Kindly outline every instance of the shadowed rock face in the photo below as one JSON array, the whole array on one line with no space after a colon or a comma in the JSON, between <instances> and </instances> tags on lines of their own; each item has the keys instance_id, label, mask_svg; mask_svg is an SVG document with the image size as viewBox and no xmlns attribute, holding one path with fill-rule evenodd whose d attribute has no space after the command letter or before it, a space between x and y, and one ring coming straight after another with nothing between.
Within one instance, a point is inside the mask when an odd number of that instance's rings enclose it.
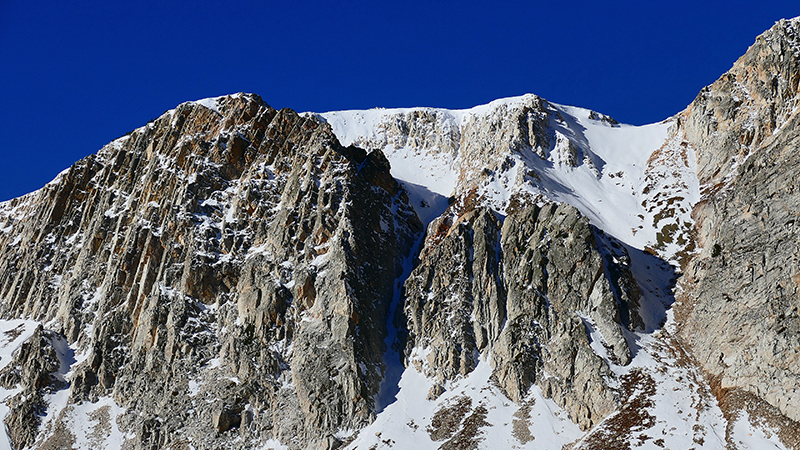
<instances>
[{"instance_id":1,"label":"shadowed rock face","mask_svg":"<svg viewBox=\"0 0 800 450\"><path fill-rule=\"evenodd\" d=\"M683 289L685 294L678 312L680 337L687 342L705 369L720 381L720 388L742 388L770 402L793 420L800 420L800 282L800 248L797 240L800 197L797 181L800 174L800 118L797 113L800 72L800 23L796 20L781 21L757 39L755 43L720 80L702 92L684 114L685 133L698 151L698 169L705 196L693 211L702 251L687 268Z\"/></svg>"},{"instance_id":2,"label":"shadowed rock face","mask_svg":"<svg viewBox=\"0 0 800 450\"><path fill-rule=\"evenodd\" d=\"M612 375L606 361L591 348L589 330L596 329L601 332L611 360L624 366L631 361L631 352L621 327L635 327L638 319L635 310L640 295L625 262L615 264L603 255L619 254L619 261L625 261L624 249L602 248L595 235L598 231L574 208L568 205L548 204L542 207L534 206L510 215L502 222L490 210L481 208L465 213L438 239L427 239L432 248L423 250L425 256L405 284L405 313L410 334L406 353L408 361L442 382L473 371L480 353L491 358L495 379L511 399L521 403L534 383L569 412L571 418L584 428L592 427L617 407L616 393L605 381Z\"/></svg>"},{"instance_id":3,"label":"shadowed rock face","mask_svg":"<svg viewBox=\"0 0 800 450\"><path fill-rule=\"evenodd\" d=\"M326 125L288 110L276 111L251 94L217 99L217 111L189 102L83 159L43 189L2 205L3 233L0 237L0 288L2 317L28 317L46 322L90 353L73 378L70 395L74 402L109 395L128 410L123 428L136 436L130 448L162 448L182 435L228 447L247 446L249 437L274 437L301 449L335 445L334 431L361 427L373 419L373 399L382 376L386 320L394 282L421 226L382 154L341 147ZM194 399L188 393L190 379L202 387Z\"/></svg>"}]
</instances>

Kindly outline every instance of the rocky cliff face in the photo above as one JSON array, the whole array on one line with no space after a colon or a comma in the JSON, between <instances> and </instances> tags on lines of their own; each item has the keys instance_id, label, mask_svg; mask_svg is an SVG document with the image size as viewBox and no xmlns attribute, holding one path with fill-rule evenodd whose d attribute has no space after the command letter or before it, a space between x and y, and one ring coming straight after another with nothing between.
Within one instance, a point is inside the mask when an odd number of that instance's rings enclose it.
<instances>
[{"instance_id":1,"label":"rocky cliff face","mask_svg":"<svg viewBox=\"0 0 800 450\"><path fill-rule=\"evenodd\" d=\"M761 36L732 69L699 95L682 116L686 136L697 148L699 177L703 185L704 196L693 212L698 228L698 240L703 250L690 264L684 286L685 295L680 310L680 336L687 342L705 369L717 379L721 389L741 389L765 400L796 421L800 420L800 332L799 301L800 272L796 225L800 202L797 186L800 140L800 118L797 113L800 72L800 20L781 21Z\"/></svg>"},{"instance_id":2,"label":"rocky cliff face","mask_svg":"<svg viewBox=\"0 0 800 450\"><path fill-rule=\"evenodd\" d=\"M637 313L640 292L629 268L630 259L624 246L600 232L577 208L552 202L545 191L552 171L571 171L579 168L593 178L601 177L588 141L556 106L532 94L509 101L499 101L467 111L422 110L371 111L373 118L361 112L345 118L335 112L324 116L339 129L356 128L360 131L349 139L369 149L386 152L399 165L410 155L435 161L453 174L448 207L428 224L417 266L404 284L401 329L407 330L406 362L437 381L428 396L434 400L446 390L447 382L468 376L482 359L491 360L494 380L513 401L523 403L535 383L583 428L590 428L616 409L618 402L611 365L627 365L633 357L624 332L643 325ZM590 330L597 330L608 352L601 356L591 348ZM586 118L612 128L617 122L593 112ZM360 130L372 119L372 132Z\"/></svg>"},{"instance_id":3,"label":"rocky cliff face","mask_svg":"<svg viewBox=\"0 0 800 450\"><path fill-rule=\"evenodd\" d=\"M183 442L198 446L248 447L252 437L260 442L269 436L302 449L335 446L338 430L361 427L374 418L374 398L382 378L386 318L395 280L421 226L382 154L341 147L326 125L288 110L275 111L255 96L240 95L217 99L211 108L188 102L76 164L43 189L3 205L0 266L3 317L26 316L46 323L86 353L69 385L70 405L110 396L128 411L120 420L133 448L161 448ZM69 430L55 426L55 433L14 437L15 446L44 446L70 441ZM13 411L11 421L26 413Z\"/></svg>"},{"instance_id":4,"label":"rocky cliff face","mask_svg":"<svg viewBox=\"0 0 800 450\"><path fill-rule=\"evenodd\" d=\"M389 174L389 165L382 152L341 146L325 123L312 116L272 110L256 96L241 95L183 105L76 164L40 191L4 204L0 288L4 317L27 317L45 323L79 350L68 385L26 387L26 395L45 405L47 391L69 391L59 417L44 424L23 407L12 410L8 423L26 423L25 432L13 436L15 446L47 447L76 440L67 423L82 402L113 401L126 410L116 420L130 448L158 448L178 444L244 446L269 438L297 448L335 448L350 430L358 430L375 419L375 399L383 377L389 307L403 260L424 231L402 188ZM638 326L638 293L624 248L595 228L573 207L542 202L527 189L536 172L524 172L525 158L576 165L580 150L551 125L566 123L555 108L531 95L520 105L501 105L449 133L439 133L450 119L432 114L409 114L372 138L396 141L463 161L451 207L428 226L418 264L402 288L400 334L406 338L406 362L439 381L430 398L440 396L448 382L471 374L481 358L491 359L497 384L515 402L524 402L535 383L587 429L615 410L618 401L610 365L627 365L633 356L623 333ZM496 179L515 192L513 202L492 203L487 187ZM595 329L608 350L601 355L591 348ZM30 370L24 360L13 363L8 370Z\"/></svg>"},{"instance_id":5,"label":"rocky cliff face","mask_svg":"<svg viewBox=\"0 0 800 450\"><path fill-rule=\"evenodd\" d=\"M477 364L479 355L491 358L494 378L506 394L516 402L523 402L534 382L569 412L571 419L584 428L594 425L617 407L616 392L609 386L610 364L625 365L631 361L631 352L623 332L624 327L634 328L637 322L636 309L639 292L627 266L612 263L613 250L603 246L587 219L571 206L548 204L542 207L534 206L511 215L501 222L491 210L480 208L464 214L426 254L405 285L405 309L410 337L406 352L409 362L438 381L431 394L435 396L442 392L445 381L469 374ZM608 361L591 349L589 330L599 329L608 351ZM627 257L621 247L616 247L621 262Z\"/></svg>"},{"instance_id":6,"label":"rocky cliff face","mask_svg":"<svg viewBox=\"0 0 800 450\"><path fill-rule=\"evenodd\" d=\"M752 424L778 436L785 447L799 448L800 254L796 246L800 133L800 19L778 22L729 71L675 118L645 127L621 126L608 116L527 95L457 112L430 108L307 114L272 109L257 96L242 94L186 103L75 164L41 190L0 205L0 316L4 319L0 326L0 384L9 441L16 448L247 448L372 449L417 445L428 448L520 447L525 448L740 447ZM677 293L674 321L667 311ZM676 290L674 274L684 270Z\"/></svg>"},{"instance_id":7,"label":"rocky cliff face","mask_svg":"<svg viewBox=\"0 0 800 450\"><path fill-rule=\"evenodd\" d=\"M441 166L444 171L453 171L455 176L448 193L459 197L477 189L486 201L491 191L490 184L497 184L511 191L530 191L545 174L544 167L564 167L573 168L584 165L596 176L600 176L596 164L597 158L580 132L569 125L557 107L538 96L529 94L516 99L497 101L465 111L453 111L429 108L405 110L369 111L369 115L359 113L348 120L360 122L356 124L347 123L337 112L324 114L325 119L334 123L334 127L353 127L359 131L350 139L356 145L369 150L381 150L391 158L402 149ZM614 127L617 123L611 118L592 111L592 119ZM493 202L493 209L504 209L502 203Z\"/></svg>"}]
</instances>

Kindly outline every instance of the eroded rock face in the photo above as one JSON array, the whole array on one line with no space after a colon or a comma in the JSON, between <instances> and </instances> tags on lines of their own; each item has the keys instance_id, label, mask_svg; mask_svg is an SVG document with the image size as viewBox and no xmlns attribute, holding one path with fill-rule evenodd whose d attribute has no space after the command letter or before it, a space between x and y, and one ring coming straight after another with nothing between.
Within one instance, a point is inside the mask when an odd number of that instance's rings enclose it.
<instances>
[{"instance_id":1,"label":"eroded rock face","mask_svg":"<svg viewBox=\"0 0 800 450\"><path fill-rule=\"evenodd\" d=\"M722 388L741 388L766 400L795 421L800 420L800 289L800 249L797 242L797 213L800 209L798 182L800 158L800 118L797 113L800 72L800 23L796 20L781 21L757 39L755 43L720 80L702 92L687 111L684 123L686 135L697 148L700 180L704 183L704 198L692 211L698 227L698 238L702 251L687 268L683 289L683 300L677 314L681 338L688 343L705 370L718 379Z\"/></svg>"},{"instance_id":2,"label":"eroded rock face","mask_svg":"<svg viewBox=\"0 0 800 450\"><path fill-rule=\"evenodd\" d=\"M357 146L371 150L383 149L389 146L396 148L408 147L420 153L443 153L457 156L462 136L459 121L449 111L434 109L420 109L392 115L377 125L375 135L368 137L364 137L356 142Z\"/></svg>"},{"instance_id":3,"label":"eroded rock face","mask_svg":"<svg viewBox=\"0 0 800 450\"><path fill-rule=\"evenodd\" d=\"M53 332L45 330L40 324L33 334L15 353L12 362L0 372L0 385L9 390L19 387L20 391L5 401L10 411L5 420L9 439L14 448L25 448L34 444L41 424L41 417L46 412L47 406L44 395L65 387L66 383L55 375L59 371L61 363L53 343L58 338Z\"/></svg>"},{"instance_id":4,"label":"eroded rock face","mask_svg":"<svg viewBox=\"0 0 800 450\"><path fill-rule=\"evenodd\" d=\"M542 387L545 394L567 409L572 419L586 429L613 411L617 405L616 393L607 383L610 361L622 365L630 363L631 354L621 326L635 327L639 321L635 311L640 294L624 262L616 264L607 255L625 250L606 248L596 237L597 232L576 209L567 205L546 204L529 208L510 215L503 221L489 209L479 208L464 214L448 229L437 229L434 222L428 232L444 234L437 239L427 239L432 247L423 252L424 257L405 284L405 313L410 334L406 353L408 361L441 382L472 372L480 355L491 358L495 379L511 399L521 403L534 383ZM592 329L599 330L611 361L605 360L590 347Z\"/></svg>"},{"instance_id":5,"label":"eroded rock face","mask_svg":"<svg viewBox=\"0 0 800 450\"><path fill-rule=\"evenodd\" d=\"M128 410L119 426L136 437L125 445L131 448L162 448L187 437L201 447L244 448L272 437L296 448L325 448L338 445L333 434L342 429L358 429L374 418L373 398L382 378L386 319L395 279L422 226L381 153L342 147L325 124L289 110L275 111L253 94L218 98L212 108L191 102L183 105L79 162L41 190L2 205L0 245L0 288L2 317L28 317L57 324L55 329L90 354L72 379L71 401L93 401L109 395Z\"/></svg>"},{"instance_id":6,"label":"eroded rock face","mask_svg":"<svg viewBox=\"0 0 800 450\"><path fill-rule=\"evenodd\" d=\"M354 144L369 150L382 150L391 156L391 152L404 148L457 173L453 194L460 195L483 187L490 182L498 182L512 191L527 183L535 183L539 178L542 167L551 166L574 168L584 164L598 176L595 157L589 150L584 138L573 130L556 107L540 97L528 94L511 102L499 101L470 110L456 111L428 108L381 112L373 130L354 139ZM592 112L591 118L612 126L616 125L615 119ZM360 123L370 119L357 115L349 118ZM341 121L336 113L327 113L328 120ZM339 123L343 128L350 125Z\"/></svg>"},{"instance_id":7,"label":"eroded rock face","mask_svg":"<svg viewBox=\"0 0 800 450\"><path fill-rule=\"evenodd\" d=\"M470 374L482 358L491 360L496 381L513 401L523 402L534 383L568 410L571 418L586 429L616 409L617 403L609 363L628 364L632 356L622 328L636 328L640 323L636 312L639 290L631 275L625 249L611 247L612 239L604 237L573 207L554 204L535 189L550 168L572 170L584 163L592 175L599 176L587 139L561 113L559 108L532 94L507 101L499 101L470 110L456 112L432 109L381 111L325 115L346 137L373 151L416 153L455 173L448 209L429 223L417 266L404 285L403 314L398 327L407 331L405 362L438 381L427 396L432 399L442 395L448 382ZM590 329L605 340L607 360L597 354L591 345ZM345 130L373 122L374 130L353 135ZM614 120L592 112L591 118L614 127ZM509 199L497 195L496 188L509 193Z\"/></svg>"},{"instance_id":8,"label":"eroded rock face","mask_svg":"<svg viewBox=\"0 0 800 450\"><path fill-rule=\"evenodd\" d=\"M800 82L800 27L795 19L780 21L771 29L759 36L756 41L731 69L712 85L703 89L687 109L684 120L687 139L696 146L698 155L698 174L701 183L711 188L731 180L734 171L747 157L749 153L767 144L776 132L785 127L793 115L798 104L798 89Z\"/></svg>"}]
</instances>

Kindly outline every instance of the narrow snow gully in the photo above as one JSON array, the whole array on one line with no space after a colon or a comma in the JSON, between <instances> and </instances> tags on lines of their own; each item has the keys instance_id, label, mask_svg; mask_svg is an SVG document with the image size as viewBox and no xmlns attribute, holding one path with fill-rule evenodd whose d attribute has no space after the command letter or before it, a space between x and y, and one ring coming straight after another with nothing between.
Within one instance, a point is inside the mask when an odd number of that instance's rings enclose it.
<instances>
[{"instance_id":1,"label":"narrow snow gully","mask_svg":"<svg viewBox=\"0 0 800 450\"><path fill-rule=\"evenodd\" d=\"M410 253L403 261L403 273L395 280L394 289L394 294L387 319L387 325L388 335L384 341L387 348L383 360L385 368L384 376L375 403L375 409L378 414L384 410L388 405L396 401L396 396L400 389L399 382L405 368L403 364L403 351L405 343L405 330L398 329L398 308L402 308L402 300L403 286L413 270L414 262L418 256L424 241L425 232L418 236Z\"/></svg>"},{"instance_id":2,"label":"narrow snow gully","mask_svg":"<svg viewBox=\"0 0 800 450\"><path fill-rule=\"evenodd\" d=\"M426 235L426 231L430 222L444 213L448 206L447 198L422 186L399 179L398 180L406 192L413 207L423 225L422 231L418 236L408 255L403 260L403 270L400 276L395 279L394 286L394 292L387 319L387 336L385 342L387 349L383 359L385 371L375 403L376 414L382 412L385 408L396 400L400 387L399 383L405 369L403 364L405 343L407 335L404 323L399 323L402 317L403 299L403 286L413 270L423 246Z\"/></svg>"}]
</instances>

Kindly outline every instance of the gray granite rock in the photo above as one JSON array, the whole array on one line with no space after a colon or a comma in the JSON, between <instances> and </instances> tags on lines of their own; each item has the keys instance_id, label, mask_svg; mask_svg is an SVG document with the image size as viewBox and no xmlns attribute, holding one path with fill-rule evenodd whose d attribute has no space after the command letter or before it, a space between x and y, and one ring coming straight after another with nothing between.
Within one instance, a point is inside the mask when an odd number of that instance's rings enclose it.
<instances>
[{"instance_id":1,"label":"gray granite rock","mask_svg":"<svg viewBox=\"0 0 800 450\"><path fill-rule=\"evenodd\" d=\"M800 117L797 112L800 71L800 20L782 21L761 36L742 58L718 81L703 91L687 110L684 123L686 135L697 148L700 176L705 195L693 211L702 252L690 263L683 280L681 302L677 312L680 337L687 342L704 369L725 389L740 388L768 401L793 420L800 421L800 292L800 253L797 223L800 199L797 182L800 164Z\"/></svg>"},{"instance_id":2,"label":"gray granite rock","mask_svg":"<svg viewBox=\"0 0 800 450\"><path fill-rule=\"evenodd\" d=\"M93 402L106 395L128 410L119 422L122 430L135 436L125 448L161 448L188 436L197 448L245 448L273 437L297 448L327 448L337 441L332 435L342 429L358 429L374 419L374 398L383 375L384 339L395 277L422 228L400 185L389 175L389 164L381 153L341 147L327 125L312 117L272 109L256 96L241 94L218 99L214 110L195 103L186 103L80 161L41 190L4 204L0 220L8 231L0 237L0 311L3 317L28 317L48 323L89 356L75 370L70 389L71 402Z\"/></svg>"},{"instance_id":3,"label":"gray granite rock","mask_svg":"<svg viewBox=\"0 0 800 450\"><path fill-rule=\"evenodd\" d=\"M612 250L603 247L596 237L597 230L574 208L568 205L547 204L542 207L535 206L510 215L502 221L489 209L479 208L464 214L447 229L431 227L429 233L436 231L442 236L426 239L431 247L423 250L423 258L404 285L406 300L404 310L408 323L407 361L441 383L468 374L476 367L480 353L491 360L495 380L513 401L522 402L534 382L567 411L572 419L584 428L591 427L616 408L616 393L607 381L614 376L607 364L627 365L631 360L631 353L622 328L637 326L636 308L639 294L628 268L603 256ZM601 337L601 345L608 346L608 362L590 347L591 339ZM596 328L600 332L592 337L589 331Z\"/></svg>"}]
</instances>

